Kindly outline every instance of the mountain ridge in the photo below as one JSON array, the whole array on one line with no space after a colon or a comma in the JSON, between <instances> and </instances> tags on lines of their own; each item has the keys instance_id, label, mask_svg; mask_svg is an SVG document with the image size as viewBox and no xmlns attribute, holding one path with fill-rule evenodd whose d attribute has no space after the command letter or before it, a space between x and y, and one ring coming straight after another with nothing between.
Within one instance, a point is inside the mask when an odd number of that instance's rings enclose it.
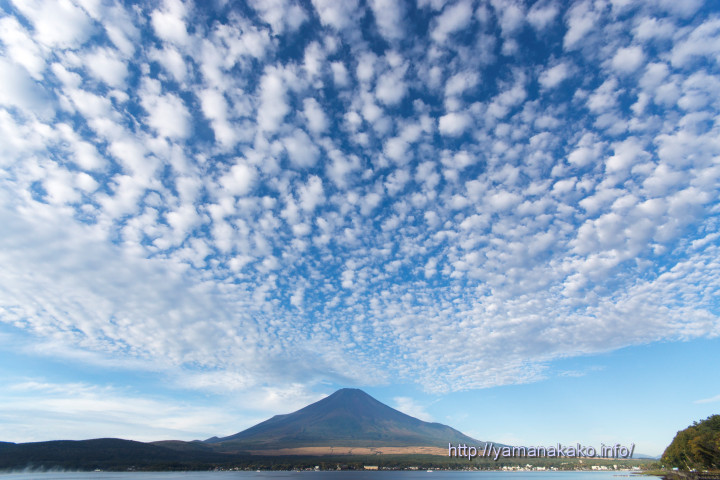
<instances>
[{"instance_id":1,"label":"mountain ridge","mask_svg":"<svg viewBox=\"0 0 720 480\"><path fill-rule=\"evenodd\" d=\"M314 403L288 414L276 415L247 429L226 437L211 437L203 442L222 448L264 450L324 446L361 447L394 447L417 446L447 447L448 443L485 444L448 426L435 422L426 422L406 414L386 405L359 389L344 388Z\"/></svg>"}]
</instances>

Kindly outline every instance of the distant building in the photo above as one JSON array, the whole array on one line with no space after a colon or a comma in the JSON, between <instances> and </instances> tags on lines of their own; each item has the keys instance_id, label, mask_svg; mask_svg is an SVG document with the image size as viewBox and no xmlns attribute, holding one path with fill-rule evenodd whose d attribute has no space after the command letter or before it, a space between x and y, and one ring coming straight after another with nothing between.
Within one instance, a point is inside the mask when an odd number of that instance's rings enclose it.
<instances>
[{"instance_id":1,"label":"distant building","mask_svg":"<svg viewBox=\"0 0 720 480\"><path fill-rule=\"evenodd\" d=\"M378 470L378 466L364 465L364 469L367 470Z\"/></svg>"}]
</instances>

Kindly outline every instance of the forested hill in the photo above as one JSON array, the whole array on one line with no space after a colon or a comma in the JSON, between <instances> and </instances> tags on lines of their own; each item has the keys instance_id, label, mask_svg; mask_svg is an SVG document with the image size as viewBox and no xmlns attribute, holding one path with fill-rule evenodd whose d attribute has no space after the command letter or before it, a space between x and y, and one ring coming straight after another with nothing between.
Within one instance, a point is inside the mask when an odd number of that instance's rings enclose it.
<instances>
[{"instance_id":1,"label":"forested hill","mask_svg":"<svg viewBox=\"0 0 720 480\"><path fill-rule=\"evenodd\" d=\"M697 422L683 430L679 431L671 443L666 449L662 457L663 464L667 467L677 468L685 470L701 470L720 469L720 415L713 415L702 421Z\"/></svg>"},{"instance_id":2,"label":"forested hill","mask_svg":"<svg viewBox=\"0 0 720 480\"><path fill-rule=\"evenodd\" d=\"M0 442L0 470L27 469L52 469L85 470L99 469L124 470L129 468L142 470L209 469L215 465L229 462L235 458L212 450L198 442L158 442L154 444L113 438L96 439L75 441L63 440L14 444L16 443Z\"/></svg>"}]
</instances>

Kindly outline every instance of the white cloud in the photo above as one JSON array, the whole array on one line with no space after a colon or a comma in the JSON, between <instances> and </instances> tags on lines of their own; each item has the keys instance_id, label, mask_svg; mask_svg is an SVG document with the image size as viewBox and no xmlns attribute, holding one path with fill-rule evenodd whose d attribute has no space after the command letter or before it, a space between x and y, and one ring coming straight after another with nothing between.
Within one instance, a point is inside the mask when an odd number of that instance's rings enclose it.
<instances>
[{"instance_id":1,"label":"white cloud","mask_svg":"<svg viewBox=\"0 0 720 480\"><path fill-rule=\"evenodd\" d=\"M50 105L48 104L49 96L43 87L29 76L28 72L24 68L8 62L0 56L0 77L3 87L0 91L0 104L8 106L13 106L45 116L52 112Z\"/></svg>"},{"instance_id":2,"label":"white cloud","mask_svg":"<svg viewBox=\"0 0 720 480\"><path fill-rule=\"evenodd\" d=\"M406 414L427 422L432 422L434 421L431 415L427 413L424 406L417 404L416 401L409 397L395 397L394 399L396 409Z\"/></svg>"},{"instance_id":3,"label":"white cloud","mask_svg":"<svg viewBox=\"0 0 720 480\"><path fill-rule=\"evenodd\" d=\"M622 142L614 145L614 154L607 159L606 164L606 169L609 171L615 171L628 169L644 151L642 144L635 138L628 138Z\"/></svg>"},{"instance_id":4,"label":"white cloud","mask_svg":"<svg viewBox=\"0 0 720 480\"><path fill-rule=\"evenodd\" d=\"M343 87L348 85L349 80L348 73L346 67L340 62L331 62L330 66L333 73L333 80L335 84L339 87Z\"/></svg>"},{"instance_id":5,"label":"white cloud","mask_svg":"<svg viewBox=\"0 0 720 480\"><path fill-rule=\"evenodd\" d=\"M569 50L577 48L583 38L599 24L600 18L598 14L593 8L590 2L586 0L573 5L566 16L566 22L568 29L563 41L564 49Z\"/></svg>"},{"instance_id":6,"label":"white cloud","mask_svg":"<svg viewBox=\"0 0 720 480\"><path fill-rule=\"evenodd\" d=\"M712 19L703 23L697 27L684 39L678 42L673 46L671 54L671 59L673 66L679 67L683 67L689 64L691 60L699 56L705 56L717 62L717 54L720 50L720 19Z\"/></svg>"},{"instance_id":7,"label":"white cloud","mask_svg":"<svg viewBox=\"0 0 720 480\"><path fill-rule=\"evenodd\" d=\"M579 147L571 152L568 156L568 162L572 164L577 166L582 167L586 166L593 162L597 157L596 153L591 148L587 147Z\"/></svg>"},{"instance_id":8,"label":"white cloud","mask_svg":"<svg viewBox=\"0 0 720 480\"><path fill-rule=\"evenodd\" d=\"M80 201L80 193L77 189L77 181L76 177L66 170L57 168L49 167L47 173L47 178L43 181L43 186L47 194L47 200L51 203L59 204L74 203Z\"/></svg>"},{"instance_id":9,"label":"white cloud","mask_svg":"<svg viewBox=\"0 0 720 480\"><path fill-rule=\"evenodd\" d=\"M294 33L306 21L308 17L303 8L296 3L288 0L253 0L249 3L260 14L261 18L271 26L276 35L282 34L287 30Z\"/></svg>"},{"instance_id":10,"label":"white cloud","mask_svg":"<svg viewBox=\"0 0 720 480\"><path fill-rule=\"evenodd\" d=\"M220 179L220 183L231 195L247 195L253 187L257 177L257 173L255 169L239 160L236 164L232 166L228 172Z\"/></svg>"},{"instance_id":11,"label":"white cloud","mask_svg":"<svg viewBox=\"0 0 720 480\"><path fill-rule=\"evenodd\" d=\"M296 129L291 136L285 137L283 141L291 163L297 168L308 168L314 166L319 155L319 151L308 135L302 129Z\"/></svg>"},{"instance_id":12,"label":"white cloud","mask_svg":"<svg viewBox=\"0 0 720 480\"><path fill-rule=\"evenodd\" d=\"M520 30L524 23L526 15L522 5L514 2L494 0L495 1L491 1L498 17L502 37L506 39L509 38L515 34Z\"/></svg>"},{"instance_id":13,"label":"white cloud","mask_svg":"<svg viewBox=\"0 0 720 480\"><path fill-rule=\"evenodd\" d=\"M439 129L442 134L450 136L458 136L464 133L471 124L471 119L468 114L463 113L451 112L439 118Z\"/></svg>"},{"instance_id":14,"label":"white cloud","mask_svg":"<svg viewBox=\"0 0 720 480\"><path fill-rule=\"evenodd\" d=\"M0 398L0 405L4 414L5 436L17 442L44 441L48 440L47 425L53 424L53 438L80 440L106 437L123 438L149 442L169 438L191 441L205 438L227 429L228 424L237 424L245 416L229 407L194 406L168 397L160 398L140 395L135 392L113 386L94 385L85 383L51 383L39 379L20 381L7 385L4 393Z\"/></svg>"},{"instance_id":15,"label":"white cloud","mask_svg":"<svg viewBox=\"0 0 720 480\"><path fill-rule=\"evenodd\" d=\"M71 48L79 46L92 34L92 25L90 20L83 10L75 5L69 0L15 0L15 7L32 23L34 31L34 38L39 42L51 48ZM62 28L57 27L62 24Z\"/></svg>"},{"instance_id":16,"label":"white cloud","mask_svg":"<svg viewBox=\"0 0 720 480\"><path fill-rule=\"evenodd\" d=\"M150 57L162 65L173 77L178 82L182 82L185 80L187 73L187 66L185 61L182 56L176 48L169 46L167 46L161 50L154 50L150 53Z\"/></svg>"},{"instance_id":17,"label":"white cloud","mask_svg":"<svg viewBox=\"0 0 720 480\"><path fill-rule=\"evenodd\" d=\"M163 8L154 10L151 14L151 22L155 32L161 39L179 45L184 45L188 42L189 38L185 21L188 12L186 6L179 0L165 0Z\"/></svg>"},{"instance_id":18,"label":"white cloud","mask_svg":"<svg viewBox=\"0 0 720 480\"><path fill-rule=\"evenodd\" d=\"M634 30L634 34L637 39L643 41L647 41L655 39L666 39L671 37L675 32L676 28L670 20L666 19L660 19L652 17L645 17L640 19Z\"/></svg>"},{"instance_id":19,"label":"white cloud","mask_svg":"<svg viewBox=\"0 0 720 480\"><path fill-rule=\"evenodd\" d=\"M612 65L613 69L620 73L630 73L636 71L643 64L644 56L642 48L638 46L630 46L632 47L621 48L617 51L612 60Z\"/></svg>"},{"instance_id":20,"label":"white cloud","mask_svg":"<svg viewBox=\"0 0 720 480\"><path fill-rule=\"evenodd\" d=\"M312 0L312 3L316 10L322 23L339 30L351 27L360 17L357 0L349 0L341 2L337 2L333 0Z\"/></svg>"},{"instance_id":21,"label":"white cloud","mask_svg":"<svg viewBox=\"0 0 720 480\"><path fill-rule=\"evenodd\" d=\"M100 170L104 168L108 162L100 155L95 146L87 142L80 141L75 144L75 155L76 163L82 168L86 170Z\"/></svg>"},{"instance_id":22,"label":"white cloud","mask_svg":"<svg viewBox=\"0 0 720 480\"><path fill-rule=\"evenodd\" d=\"M675 15L686 18L691 16L696 13L697 10L701 8L703 4L703 0L689 0L682 2L677 2L670 0L654 0L654 3L663 10Z\"/></svg>"},{"instance_id":23,"label":"white cloud","mask_svg":"<svg viewBox=\"0 0 720 480\"><path fill-rule=\"evenodd\" d=\"M111 41L123 54L126 58L132 57L136 50L136 46L139 42L140 36L140 29L133 22L133 15L120 5L111 5L106 8L100 7L98 12L93 12L93 7L88 6L88 2L81 1L85 9L97 20L103 25L108 36Z\"/></svg>"},{"instance_id":24,"label":"white cloud","mask_svg":"<svg viewBox=\"0 0 720 480\"><path fill-rule=\"evenodd\" d=\"M489 204L493 210L504 211L509 209L517 205L521 201L522 197L515 193L503 190L501 190L491 194L488 198Z\"/></svg>"},{"instance_id":25,"label":"white cloud","mask_svg":"<svg viewBox=\"0 0 720 480\"><path fill-rule=\"evenodd\" d=\"M566 79L568 78L570 74L568 66L566 63L561 63L543 71L539 78L539 81L542 87L546 89L550 89L556 87Z\"/></svg>"},{"instance_id":26,"label":"white cloud","mask_svg":"<svg viewBox=\"0 0 720 480\"><path fill-rule=\"evenodd\" d=\"M237 140L237 136L233 127L228 120L229 112L227 101L222 93L213 89L206 89L199 93L202 111L207 118L210 119L216 140L225 146L233 146Z\"/></svg>"},{"instance_id":27,"label":"white cloud","mask_svg":"<svg viewBox=\"0 0 720 480\"><path fill-rule=\"evenodd\" d=\"M131 345L142 356L165 357L164 362L182 361L183 353L170 343L159 339L155 333L159 327L172 329L184 327L171 319L179 312L201 314L197 308L205 302L178 274L162 262L128 258L115 248L106 246L91 228L68 225L62 228L57 224L67 221L61 217L52 221L36 218L40 212L22 218L3 210L3 219L8 228L3 250L6 268L1 279L6 294L2 306L23 305L13 316L14 321L27 322L25 326L39 334L54 332L54 341L92 350L104 351L108 355L121 352L123 345ZM48 254L64 258L64 262L34 270L32 275L21 274L24 268L34 268L45 261L28 241L24 246L14 242L19 238L26 238L27 230L35 232L35 242L44 242L50 235L54 240ZM188 331L175 338L180 342L194 341L192 332ZM28 295L37 289L43 290L42 296L34 292L34 301L28 301ZM145 318L143 322L133 326L131 318ZM66 326L69 320L78 328L68 330ZM165 297L175 289L182 295ZM12 255L16 258L10 262L6 255ZM117 342L111 349L107 341ZM154 288L146 288L150 283L154 284ZM197 348L203 349L201 341Z\"/></svg>"},{"instance_id":28,"label":"white cloud","mask_svg":"<svg viewBox=\"0 0 720 480\"><path fill-rule=\"evenodd\" d=\"M589 97L587 103L589 109L596 113L602 113L615 107L617 103L617 98L619 94L618 83L617 78L611 77L601 84Z\"/></svg>"},{"instance_id":29,"label":"white cloud","mask_svg":"<svg viewBox=\"0 0 720 480\"><path fill-rule=\"evenodd\" d=\"M527 15L527 21L537 30L541 31L547 28L555 19L559 15L559 10L558 6L550 2L537 2L532 6Z\"/></svg>"},{"instance_id":30,"label":"white cloud","mask_svg":"<svg viewBox=\"0 0 720 480\"><path fill-rule=\"evenodd\" d=\"M720 402L720 394L713 397L711 397L694 401L693 403L700 404L709 403Z\"/></svg>"},{"instance_id":31,"label":"white cloud","mask_svg":"<svg viewBox=\"0 0 720 480\"><path fill-rule=\"evenodd\" d=\"M272 132L276 131L289 111L286 99L286 87L279 72L273 69L268 69L262 79L260 85L260 104L258 108L258 125L264 130Z\"/></svg>"},{"instance_id":32,"label":"white cloud","mask_svg":"<svg viewBox=\"0 0 720 480\"><path fill-rule=\"evenodd\" d=\"M159 95L149 92L144 92L141 102L144 108L148 113L148 125L155 129L161 135L173 139L180 139L188 137L191 131L191 119L190 114L182 99L176 95L171 93Z\"/></svg>"},{"instance_id":33,"label":"white cloud","mask_svg":"<svg viewBox=\"0 0 720 480\"><path fill-rule=\"evenodd\" d=\"M106 83L112 87L120 87L124 86L125 80L128 74L125 61L119 58L116 53L109 49L98 49L85 57L85 62L90 73L97 79Z\"/></svg>"},{"instance_id":34,"label":"white cloud","mask_svg":"<svg viewBox=\"0 0 720 480\"><path fill-rule=\"evenodd\" d=\"M518 81L510 88L503 91L494 98L487 109L487 113L493 117L500 118L507 116L512 108L520 104L526 97L527 93L524 87L520 81Z\"/></svg>"},{"instance_id":35,"label":"white cloud","mask_svg":"<svg viewBox=\"0 0 720 480\"><path fill-rule=\"evenodd\" d=\"M381 34L388 40L396 40L402 38L405 32L403 23L403 19L406 14L403 3L390 0L371 0L369 3L374 15L375 21Z\"/></svg>"},{"instance_id":36,"label":"white cloud","mask_svg":"<svg viewBox=\"0 0 720 480\"><path fill-rule=\"evenodd\" d=\"M352 155L348 156L337 150L334 150L328 153L332 163L327 166L327 174L337 187L346 188L348 184L348 178L351 173L360 169L360 161L356 156Z\"/></svg>"},{"instance_id":37,"label":"white cloud","mask_svg":"<svg viewBox=\"0 0 720 480\"><path fill-rule=\"evenodd\" d=\"M402 164L408 163L411 159L411 156L408 151L410 147L409 143L401 138L395 137L387 140L384 145L383 150L384 154L396 162Z\"/></svg>"},{"instance_id":38,"label":"white cloud","mask_svg":"<svg viewBox=\"0 0 720 480\"><path fill-rule=\"evenodd\" d=\"M44 56L41 50L31 37L25 28L21 26L17 19L13 17L0 18L0 39L4 44L6 49L6 53L13 62L24 67L36 80L42 79L42 72L46 66Z\"/></svg>"},{"instance_id":39,"label":"white cloud","mask_svg":"<svg viewBox=\"0 0 720 480\"><path fill-rule=\"evenodd\" d=\"M299 202L302 209L309 212L313 211L325 201L324 191L322 181L318 176L311 176L306 183L299 190Z\"/></svg>"},{"instance_id":40,"label":"white cloud","mask_svg":"<svg viewBox=\"0 0 720 480\"><path fill-rule=\"evenodd\" d=\"M356 74L358 79L362 82L370 82L374 78L375 72L375 64L377 60L376 55L370 52L363 52L359 57L357 63Z\"/></svg>"},{"instance_id":41,"label":"white cloud","mask_svg":"<svg viewBox=\"0 0 720 480\"><path fill-rule=\"evenodd\" d=\"M438 11L442 10L443 6L449 1L447 0L418 0L418 6L421 8L426 8L430 7L433 11Z\"/></svg>"},{"instance_id":42,"label":"white cloud","mask_svg":"<svg viewBox=\"0 0 720 480\"><path fill-rule=\"evenodd\" d=\"M475 156L464 150L462 150L455 153L451 156L444 156L441 161L442 161L443 165L460 170L462 170L476 163L478 159Z\"/></svg>"},{"instance_id":43,"label":"white cloud","mask_svg":"<svg viewBox=\"0 0 720 480\"><path fill-rule=\"evenodd\" d=\"M479 77L477 73L473 72L459 72L448 79L445 85L445 95L448 96L461 95L476 86L479 82Z\"/></svg>"},{"instance_id":44,"label":"white cloud","mask_svg":"<svg viewBox=\"0 0 720 480\"><path fill-rule=\"evenodd\" d=\"M309 130L315 133L322 133L327 129L328 125L327 117L317 101L313 98L306 98L303 103L304 107L303 113L307 121Z\"/></svg>"},{"instance_id":45,"label":"white cloud","mask_svg":"<svg viewBox=\"0 0 720 480\"><path fill-rule=\"evenodd\" d=\"M362 214L366 216L371 214L380 204L382 201L382 195L376 192L370 192L362 198L360 210Z\"/></svg>"},{"instance_id":46,"label":"white cloud","mask_svg":"<svg viewBox=\"0 0 720 480\"><path fill-rule=\"evenodd\" d=\"M379 100L386 105L394 106L400 103L405 96L407 91L406 85L403 79L403 74L399 72L389 72L379 76L376 86L376 95Z\"/></svg>"},{"instance_id":47,"label":"white cloud","mask_svg":"<svg viewBox=\"0 0 720 480\"><path fill-rule=\"evenodd\" d=\"M463 30L469 25L473 17L473 11L471 2L464 0L460 0L454 4L445 7L441 15L436 18L431 34L432 39L440 43L445 42L449 36L456 32Z\"/></svg>"},{"instance_id":48,"label":"white cloud","mask_svg":"<svg viewBox=\"0 0 720 480\"><path fill-rule=\"evenodd\" d=\"M322 69L326 58L326 54L318 42L312 42L305 48L304 61L303 66L310 80L314 80L322 73Z\"/></svg>"}]
</instances>

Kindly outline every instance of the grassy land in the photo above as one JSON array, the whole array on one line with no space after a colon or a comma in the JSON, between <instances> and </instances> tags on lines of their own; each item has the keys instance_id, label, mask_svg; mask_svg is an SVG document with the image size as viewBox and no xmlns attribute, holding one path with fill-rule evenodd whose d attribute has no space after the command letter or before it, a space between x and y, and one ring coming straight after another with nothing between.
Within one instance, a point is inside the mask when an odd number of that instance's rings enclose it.
<instances>
[{"instance_id":1,"label":"grassy land","mask_svg":"<svg viewBox=\"0 0 720 480\"><path fill-rule=\"evenodd\" d=\"M323 470L335 470L339 468L351 470L363 470L366 465L376 466L382 469L439 469L462 470L466 469L495 470L506 468L526 468L528 464L534 467L555 468L559 470L589 470L592 466L605 467L610 470L619 469L648 468L655 462L650 460L624 459L562 459L540 458L507 459L496 461L485 459L468 460L434 455L353 455L346 456L301 457L297 456L250 457L245 458L226 468L273 470L313 469L316 465Z\"/></svg>"}]
</instances>

